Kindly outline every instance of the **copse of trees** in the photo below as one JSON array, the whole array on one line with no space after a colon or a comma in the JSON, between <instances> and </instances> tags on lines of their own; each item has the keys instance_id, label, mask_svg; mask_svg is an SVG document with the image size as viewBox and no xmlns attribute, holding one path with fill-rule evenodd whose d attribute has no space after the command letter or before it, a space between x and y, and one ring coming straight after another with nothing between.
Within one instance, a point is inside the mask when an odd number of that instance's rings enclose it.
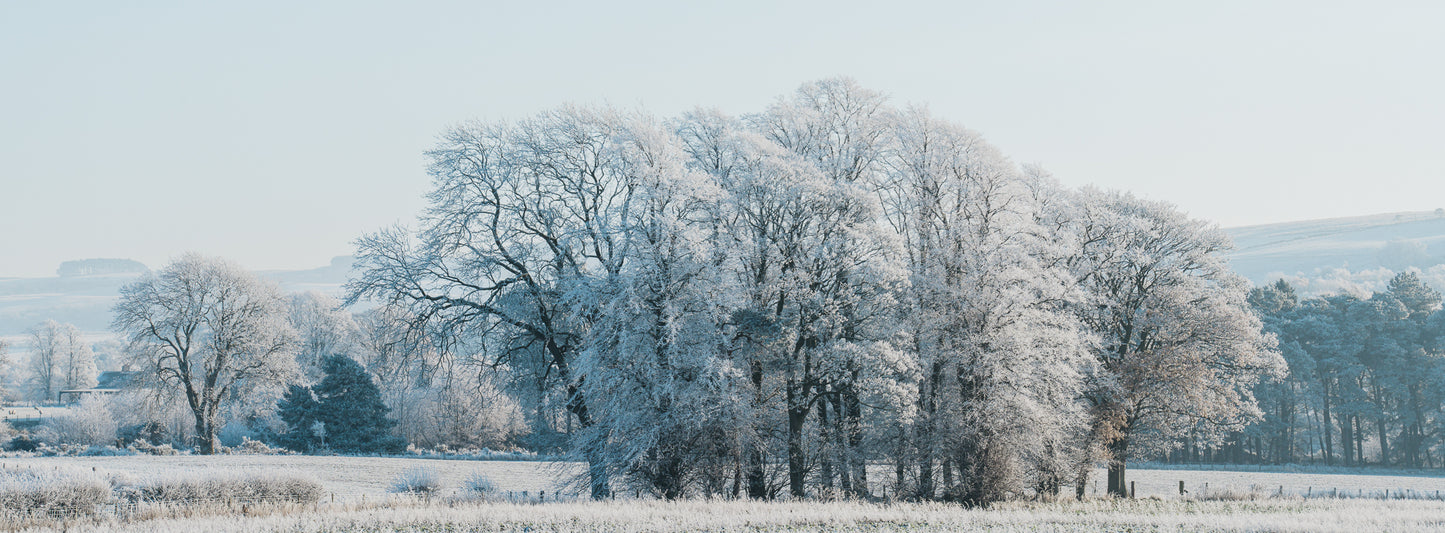
<instances>
[{"instance_id":1,"label":"copse of trees","mask_svg":"<svg viewBox=\"0 0 1445 533\"><path fill-rule=\"evenodd\" d=\"M1281 375L1283 361L1246 301L1249 287L1222 260L1229 241L1212 225L1187 218L1171 206L1121 193L1064 189L1039 169L1018 167L977 135L915 108L900 109L844 78L807 84L761 113L736 118L703 109L669 121L606 109L564 108L514 123L464 125L448 131L429 154L434 185L420 228L390 228L359 240L359 277L349 284L349 301L374 300L406 320L394 339L431 338L445 361L464 356L496 369L537 415L561 411L573 450L590 466L580 482L601 498L619 488L673 498L692 493L770 498L779 495L872 494L869 464L889 463L898 493L980 503L1085 485L1094 463L1108 463L1111 493L1126 487L1123 465L1137 454L1169 449L1186 436L1220 439L1260 416L1253 394L1260 377Z\"/></svg>"},{"instance_id":2,"label":"copse of trees","mask_svg":"<svg viewBox=\"0 0 1445 533\"><path fill-rule=\"evenodd\" d=\"M93 351L88 343L84 342L79 329L71 324L62 324L50 319L30 329L29 336L32 348L28 363L31 399L42 403L57 401L60 390L92 388L97 382L98 371Z\"/></svg>"},{"instance_id":3,"label":"copse of trees","mask_svg":"<svg viewBox=\"0 0 1445 533\"><path fill-rule=\"evenodd\" d=\"M1284 281L1252 290L1249 300L1278 341L1290 370L1286 378L1261 383L1256 391L1264 416L1262 422L1235 433L1219 446L1190 446L1174 454L1173 459L1188 461L1293 463L1310 462L1349 466L1369 464L1411 467L1439 467L1445 448L1445 330L1445 314L1440 293L1422 282L1413 271L1396 275L1385 290L1365 298L1344 294L1303 299Z\"/></svg>"}]
</instances>

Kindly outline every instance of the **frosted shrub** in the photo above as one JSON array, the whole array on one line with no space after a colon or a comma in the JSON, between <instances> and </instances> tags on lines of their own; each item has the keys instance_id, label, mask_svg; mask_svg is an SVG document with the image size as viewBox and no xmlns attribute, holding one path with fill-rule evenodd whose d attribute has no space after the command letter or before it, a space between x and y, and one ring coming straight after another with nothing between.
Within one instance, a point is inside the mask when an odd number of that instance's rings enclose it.
<instances>
[{"instance_id":1,"label":"frosted shrub","mask_svg":"<svg viewBox=\"0 0 1445 533\"><path fill-rule=\"evenodd\" d=\"M481 472L474 472L463 481L463 488L467 495L474 496L489 496L497 490L496 486L490 478Z\"/></svg>"},{"instance_id":2,"label":"frosted shrub","mask_svg":"<svg viewBox=\"0 0 1445 533\"><path fill-rule=\"evenodd\" d=\"M98 396L88 396L71 409L69 415L53 419L46 424L54 433L51 441L46 441L52 444L77 444L89 446L97 446L114 445L119 427L106 399Z\"/></svg>"},{"instance_id":3,"label":"frosted shrub","mask_svg":"<svg viewBox=\"0 0 1445 533\"><path fill-rule=\"evenodd\" d=\"M92 472L78 469L29 469L7 468L0 470L0 522L6 522L5 517L16 517L58 515L84 515L95 514L98 506L112 501L111 486L103 477Z\"/></svg>"},{"instance_id":4,"label":"frosted shrub","mask_svg":"<svg viewBox=\"0 0 1445 533\"><path fill-rule=\"evenodd\" d=\"M434 494L441 489L440 478L434 469L426 467L413 467L399 474L391 483L389 492L398 493L423 494Z\"/></svg>"},{"instance_id":5,"label":"frosted shrub","mask_svg":"<svg viewBox=\"0 0 1445 533\"><path fill-rule=\"evenodd\" d=\"M177 455L179 452L169 444L153 445L144 440L138 440L128 448L137 452L149 455L166 456Z\"/></svg>"},{"instance_id":6,"label":"frosted shrub","mask_svg":"<svg viewBox=\"0 0 1445 533\"><path fill-rule=\"evenodd\" d=\"M223 474L213 476L193 475L157 476L135 481L125 481L116 489L120 496L128 501L145 502L184 503L210 501L312 503L319 501L325 492L321 484L313 479L294 476L270 475L258 475L242 476Z\"/></svg>"},{"instance_id":7,"label":"frosted shrub","mask_svg":"<svg viewBox=\"0 0 1445 533\"><path fill-rule=\"evenodd\" d=\"M242 437L242 443L231 449L231 453L235 454L250 455L278 455L291 453L283 448L273 447L261 441L255 440L248 437Z\"/></svg>"}]
</instances>

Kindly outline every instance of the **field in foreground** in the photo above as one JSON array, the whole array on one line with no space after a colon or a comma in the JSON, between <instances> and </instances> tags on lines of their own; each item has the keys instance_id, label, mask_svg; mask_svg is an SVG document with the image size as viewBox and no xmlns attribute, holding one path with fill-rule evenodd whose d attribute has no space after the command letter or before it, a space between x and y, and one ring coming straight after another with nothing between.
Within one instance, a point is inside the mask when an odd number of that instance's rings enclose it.
<instances>
[{"instance_id":1,"label":"field in foreground","mask_svg":"<svg viewBox=\"0 0 1445 533\"><path fill-rule=\"evenodd\" d=\"M228 532L273 531L306 532L359 531L557 531L561 532L710 531L1230 531L1438 531L1445 527L1445 505L1438 501L1317 499L1286 498L1239 502L1174 500L1099 500L1052 503L1020 503L970 510L955 505L932 503L875 504L852 502L788 502L688 501L682 502L634 501L527 504L506 503L418 504L387 508L322 507L276 511L258 516L223 516L159 519L119 524L81 521L64 524L67 531Z\"/></svg>"},{"instance_id":2,"label":"field in foreground","mask_svg":"<svg viewBox=\"0 0 1445 533\"><path fill-rule=\"evenodd\" d=\"M542 490L551 494L577 495L564 487L566 479L585 471L581 464L516 461L487 461L401 457L366 457L271 455L227 455L209 456L181 455L175 456L64 457L0 458L0 464L37 469L75 467L136 476L167 471L205 476L209 472L256 474L276 472L315 478L337 502L355 502L365 497L373 501L386 495L389 484L401 473L417 466L435 471L445 493L455 489L469 476L477 472L489 477L501 493L526 491L533 495ZM1299 472L1278 472L1130 468L1127 478L1135 483L1138 497L1177 497L1179 481L1183 481L1190 493L1243 491L1292 494L1384 495L1402 490L1433 496L1437 490L1445 497L1445 478L1427 475L1389 475L1330 472L1319 472L1306 468ZM870 474L874 495L893 495L891 471L882 465ZM1104 471L1096 471L1085 494L1096 495L1102 490Z\"/></svg>"}]
</instances>

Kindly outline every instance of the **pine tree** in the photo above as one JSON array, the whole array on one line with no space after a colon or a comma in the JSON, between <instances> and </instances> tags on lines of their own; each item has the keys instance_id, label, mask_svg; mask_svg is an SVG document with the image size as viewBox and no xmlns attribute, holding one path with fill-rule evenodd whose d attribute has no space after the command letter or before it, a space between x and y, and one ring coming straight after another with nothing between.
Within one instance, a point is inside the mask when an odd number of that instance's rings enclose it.
<instances>
[{"instance_id":1,"label":"pine tree","mask_svg":"<svg viewBox=\"0 0 1445 533\"><path fill-rule=\"evenodd\" d=\"M319 407L311 388L293 383L278 404L279 417L287 424L288 432L277 436L276 443L284 447L299 452L311 451L319 446L319 440L311 429L316 421Z\"/></svg>"},{"instance_id":2,"label":"pine tree","mask_svg":"<svg viewBox=\"0 0 1445 533\"><path fill-rule=\"evenodd\" d=\"M383 402L380 391L368 372L355 361L343 355L333 355L324 359L322 367L326 377L313 389L317 402L315 420L323 423L327 437L326 444L329 449L342 452L379 453L393 453L401 451L405 445L404 440L390 433L397 423L386 417L390 410Z\"/></svg>"}]
</instances>

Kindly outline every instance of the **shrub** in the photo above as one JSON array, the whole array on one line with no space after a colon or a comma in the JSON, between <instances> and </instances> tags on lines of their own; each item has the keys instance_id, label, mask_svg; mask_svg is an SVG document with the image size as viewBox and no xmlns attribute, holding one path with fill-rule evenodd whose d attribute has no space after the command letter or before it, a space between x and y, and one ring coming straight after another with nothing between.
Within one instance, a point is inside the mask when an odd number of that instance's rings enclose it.
<instances>
[{"instance_id":1,"label":"shrub","mask_svg":"<svg viewBox=\"0 0 1445 533\"><path fill-rule=\"evenodd\" d=\"M95 457L132 456L138 454L134 450L118 448L114 446L97 446L91 445L79 453L80 456Z\"/></svg>"},{"instance_id":2,"label":"shrub","mask_svg":"<svg viewBox=\"0 0 1445 533\"><path fill-rule=\"evenodd\" d=\"M116 489L120 496L128 501L159 503L189 503L209 501L262 502L285 503L313 503L319 501L325 492L321 484L313 479L291 476L269 475L255 475L241 476L224 474L217 476L199 476L191 474L148 477L138 481L123 480Z\"/></svg>"},{"instance_id":3,"label":"shrub","mask_svg":"<svg viewBox=\"0 0 1445 533\"><path fill-rule=\"evenodd\" d=\"M32 439L28 435L22 434L13 438L4 445L4 450L11 452L36 452L40 444Z\"/></svg>"},{"instance_id":4,"label":"shrub","mask_svg":"<svg viewBox=\"0 0 1445 533\"><path fill-rule=\"evenodd\" d=\"M440 491L441 483L438 475L435 470L431 468L417 466L404 471L394 478L390 486L390 491L394 493L427 494L433 494Z\"/></svg>"},{"instance_id":5,"label":"shrub","mask_svg":"<svg viewBox=\"0 0 1445 533\"><path fill-rule=\"evenodd\" d=\"M45 469L39 470L12 468L0 469L0 516L17 517L83 515L95 514L98 506L110 502L113 498L110 485L104 478L94 472L77 469Z\"/></svg>"},{"instance_id":6,"label":"shrub","mask_svg":"<svg viewBox=\"0 0 1445 533\"><path fill-rule=\"evenodd\" d=\"M248 437L242 437L242 443L231 450L231 453L246 455L276 455L288 453L287 449L281 448L273 447L261 441L252 439Z\"/></svg>"},{"instance_id":7,"label":"shrub","mask_svg":"<svg viewBox=\"0 0 1445 533\"><path fill-rule=\"evenodd\" d=\"M137 452L150 455L165 456L177 455L179 452L169 444L153 445L144 440L139 440L127 448Z\"/></svg>"},{"instance_id":8,"label":"shrub","mask_svg":"<svg viewBox=\"0 0 1445 533\"><path fill-rule=\"evenodd\" d=\"M71 409L69 415L52 419L45 424L55 433L51 444L64 444L95 445L102 446L115 444L119 427L106 399L99 396L90 396L83 399Z\"/></svg>"},{"instance_id":9,"label":"shrub","mask_svg":"<svg viewBox=\"0 0 1445 533\"><path fill-rule=\"evenodd\" d=\"M169 442L170 436L165 425L152 421L129 425L119 429L117 435L120 442L127 445L137 445L141 443L151 444Z\"/></svg>"},{"instance_id":10,"label":"shrub","mask_svg":"<svg viewBox=\"0 0 1445 533\"><path fill-rule=\"evenodd\" d=\"M489 477L480 472L474 472L463 481L463 488L467 493L477 496L489 496L497 490L495 485Z\"/></svg>"}]
</instances>

